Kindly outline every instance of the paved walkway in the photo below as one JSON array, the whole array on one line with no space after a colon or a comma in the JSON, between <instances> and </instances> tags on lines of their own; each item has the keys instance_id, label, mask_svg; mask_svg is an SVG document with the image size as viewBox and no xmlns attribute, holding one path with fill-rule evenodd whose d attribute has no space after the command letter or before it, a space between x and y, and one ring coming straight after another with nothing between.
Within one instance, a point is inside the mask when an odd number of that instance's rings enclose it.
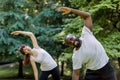
<instances>
[{"instance_id":1,"label":"paved walkway","mask_svg":"<svg viewBox=\"0 0 120 80\"><path fill-rule=\"evenodd\" d=\"M17 64L19 63L7 63L9 64L4 64L0 65L0 68L8 67L12 67L16 65Z\"/></svg>"}]
</instances>

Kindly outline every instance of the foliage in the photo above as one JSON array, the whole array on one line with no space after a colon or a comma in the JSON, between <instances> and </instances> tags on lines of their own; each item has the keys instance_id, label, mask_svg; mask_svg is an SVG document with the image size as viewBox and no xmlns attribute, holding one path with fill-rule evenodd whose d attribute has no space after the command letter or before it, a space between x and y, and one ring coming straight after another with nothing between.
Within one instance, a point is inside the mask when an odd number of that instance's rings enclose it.
<instances>
[{"instance_id":1,"label":"foliage","mask_svg":"<svg viewBox=\"0 0 120 80\"><path fill-rule=\"evenodd\" d=\"M45 49L51 54L58 57L61 53L61 50L62 46L61 46L59 41L55 41L54 39L54 35L55 35L61 31L62 30L61 23L61 18L60 20L59 15L56 11L58 1L48 0L28 0L1 0L0 3L1 4L0 7L0 46L2 46L2 48L0 48L0 55L6 55L6 56L10 54L17 54L18 49L21 44L26 44L32 47L31 41L28 37L23 35L15 36L14 36L10 34L12 31L19 30L30 31L34 33L38 41L39 46ZM51 44L52 46L52 47L50 46ZM58 43L60 44L57 44Z\"/></svg>"},{"instance_id":2,"label":"foliage","mask_svg":"<svg viewBox=\"0 0 120 80\"><path fill-rule=\"evenodd\" d=\"M93 0L68 0L71 2L71 6L74 8L75 8L86 11L90 13L91 13L93 20L94 25L93 32L94 34L97 38L102 43L105 48L107 53L111 58L118 57L120 56L120 49L119 44L120 46L119 40L120 42L119 38L120 24L119 26L120 20L119 18L120 14L120 1L118 0L101 0L97 1ZM67 15L67 17L63 18L64 26L63 24L64 28L62 32L66 33L61 37L65 37L64 36L70 33L77 35L79 38L80 36L81 30L84 24L83 23L83 19L78 16L72 14L68 14L70 15Z\"/></svg>"},{"instance_id":3,"label":"foliage","mask_svg":"<svg viewBox=\"0 0 120 80\"><path fill-rule=\"evenodd\" d=\"M105 37L103 41L102 41L104 46L106 50L106 51L110 57L116 58L120 57L120 39L119 35L120 33L118 32L114 32L106 38Z\"/></svg>"}]
</instances>

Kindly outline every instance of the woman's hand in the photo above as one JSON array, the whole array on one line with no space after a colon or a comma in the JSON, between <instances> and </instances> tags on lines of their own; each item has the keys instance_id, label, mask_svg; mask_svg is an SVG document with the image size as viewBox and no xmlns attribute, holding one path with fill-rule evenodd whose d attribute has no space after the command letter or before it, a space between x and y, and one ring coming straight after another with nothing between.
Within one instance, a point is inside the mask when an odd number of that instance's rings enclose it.
<instances>
[{"instance_id":1,"label":"woman's hand","mask_svg":"<svg viewBox=\"0 0 120 80\"><path fill-rule=\"evenodd\" d=\"M17 35L22 34L30 37L32 41L33 47L35 48L39 48L35 35L31 32L27 31L14 31L10 33L13 35Z\"/></svg>"},{"instance_id":2,"label":"woman's hand","mask_svg":"<svg viewBox=\"0 0 120 80\"><path fill-rule=\"evenodd\" d=\"M15 31L11 32L11 34L16 35L23 34L24 35L31 36L32 34L32 32L24 31Z\"/></svg>"},{"instance_id":3,"label":"woman's hand","mask_svg":"<svg viewBox=\"0 0 120 80\"><path fill-rule=\"evenodd\" d=\"M14 31L10 33L13 35L19 35L20 33L20 31Z\"/></svg>"},{"instance_id":4,"label":"woman's hand","mask_svg":"<svg viewBox=\"0 0 120 80\"><path fill-rule=\"evenodd\" d=\"M70 13L72 9L68 7L60 7L62 8L58 8L57 11L59 12L63 12L62 16L63 15L68 14Z\"/></svg>"}]
</instances>

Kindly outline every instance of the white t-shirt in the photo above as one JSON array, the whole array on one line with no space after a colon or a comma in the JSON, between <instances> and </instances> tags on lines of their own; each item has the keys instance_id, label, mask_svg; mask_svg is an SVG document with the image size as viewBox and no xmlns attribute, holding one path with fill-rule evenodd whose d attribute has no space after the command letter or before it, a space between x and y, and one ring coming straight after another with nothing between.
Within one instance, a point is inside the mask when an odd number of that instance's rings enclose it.
<instances>
[{"instance_id":1,"label":"white t-shirt","mask_svg":"<svg viewBox=\"0 0 120 80\"><path fill-rule=\"evenodd\" d=\"M42 71L46 71L51 70L57 66L57 64L54 60L50 55L49 53L44 50L45 49L39 48L40 49L33 48L32 50L33 52L37 52L37 56L36 57L32 56L30 56L31 60L35 61L36 62L41 64L41 67L40 67Z\"/></svg>"},{"instance_id":2,"label":"white t-shirt","mask_svg":"<svg viewBox=\"0 0 120 80\"><path fill-rule=\"evenodd\" d=\"M73 68L74 70L82 68L83 63L84 64L86 65L86 69L95 70L102 68L106 63L107 65L107 63L109 59L103 47L99 41L95 38L93 34L88 28L84 26L82 32L80 39L81 41L82 39L82 44L80 48L77 50L73 50L73 54L72 58L73 62Z\"/></svg>"}]
</instances>

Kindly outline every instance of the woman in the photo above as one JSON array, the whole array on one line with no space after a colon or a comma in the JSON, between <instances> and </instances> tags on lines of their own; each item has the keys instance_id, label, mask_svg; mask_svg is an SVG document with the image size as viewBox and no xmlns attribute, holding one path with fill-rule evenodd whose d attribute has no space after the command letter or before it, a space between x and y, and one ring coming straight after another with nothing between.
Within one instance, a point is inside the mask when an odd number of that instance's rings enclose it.
<instances>
[{"instance_id":1,"label":"woman","mask_svg":"<svg viewBox=\"0 0 120 80\"><path fill-rule=\"evenodd\" d=\"M22 45L20 48L20 52L25 55L24 64L26 64L30 61L34 72L34 76L35 80L38 80L38 70L35 63L36 62L41 64L41 72L39 76L39 80L47 80L49 75L51 74L53 78L53 80L60 80L60 76L59 71L57 64L54 60L49 54L49 53L44 50L45 49L40 48L37 42L36 38L32 32L20 31L14 31L10 34L14 35L18 35L21 34L29 36L31 38L33 46L33 48L30 48L32 47L26 45Z\"/></svg>"}]
</instances>

